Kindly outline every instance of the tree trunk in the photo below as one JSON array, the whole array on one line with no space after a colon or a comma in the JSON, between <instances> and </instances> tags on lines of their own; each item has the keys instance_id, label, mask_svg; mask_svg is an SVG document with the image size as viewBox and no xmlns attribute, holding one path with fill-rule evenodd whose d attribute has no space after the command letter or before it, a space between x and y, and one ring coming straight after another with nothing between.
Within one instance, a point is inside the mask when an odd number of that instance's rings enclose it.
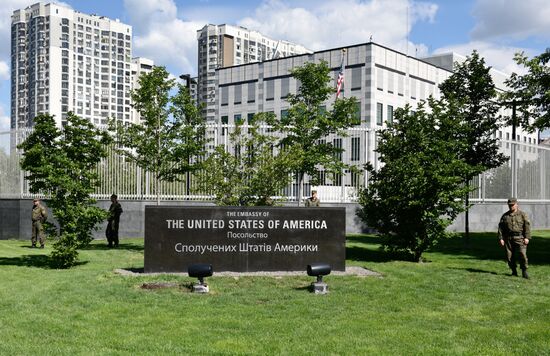
<instances>
[{"instance_id":1,"label":"tree trunk","mask_svg":"<svg viewBox=\"0 0 550 356\"><path fill-rule=\"evenodd\" d=\"M465 242L468 243L469 243L469 193L467 193L465 199Z\"/></svg>"},{"instance_id":2,"label":"tree trunk","mask_svg":"<svg viewBox=\"0 0 550 356\"><path fill-rule=\"evenodd\" d=\"M159 206L160 204L160 180L158 176L158 172L157 171L155 175L156 185L156 205Z\"/></svg>"},{"instance_id":3,"label":"tree trunk","mask_svg":"<svg viewBox=\"0 0 550 356\"><path fill-rule=\"evenodd\" d=\"M297 191L297 206L300 207L301 205L302 190L304 173L300 172L297 175L297 180L298 184Z\"/></svg>"}]
</instances>

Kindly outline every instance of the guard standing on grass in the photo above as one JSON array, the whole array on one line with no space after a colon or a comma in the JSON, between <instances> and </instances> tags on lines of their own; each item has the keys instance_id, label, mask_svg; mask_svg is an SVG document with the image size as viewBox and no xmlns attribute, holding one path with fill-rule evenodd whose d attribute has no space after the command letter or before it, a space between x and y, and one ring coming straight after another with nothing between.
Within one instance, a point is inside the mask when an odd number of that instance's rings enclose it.
<instances>
[{"instance_id":1,"label":"guard standing on grass","mask_svg":"<svg viewBox=\"0 0 550 356\"><path fill-rule=\"evenodd\" d=\"M319 207L320 205L320 201L317 196L317 191L315 190L313 190L311 191L312 195L310 198L306 199L305 204L306 207Z\"/></svg>"},{"instance_id":2,"label":"guard standing on grass","mask_svg":"<svg viewBox=\"0 0 550 356\"><path fill-rule=\"evenodd\" d=\"M511 198L507 200L509 211L503 214L500 220L498 230L499 244L506 249L506 256L508 264L512 271L512 276L517 276L517 269L516 260L519 258L520 267L522 271L522 277L528 279L529 277L527 271L528 267L527 248L531 237L530 226L530 222L526 213L518 209L517 198Z\"/></svg>"},{"instance_id":3,"label":"guard standing on grass","mask_svg":"<svg viewBox=\"0 0 550 356\"><path fill-rule=\"evenodd\" d=\"M40 248L44 248L45 241L43 227L42 223L46 221L47 217L47 212L46 207L42 206L39 199L33 199L32 220L32 239L31 237L32 248L36 248L37 238L40 243Z\"/></svg>"},{"instance_id":4,"label":"guard standing on grass","mask_svg":"<svg viewBox=\"0 0 550 356\"><path fill-rule=\"evenodd\" d=\"M118 235L120 216L123 211L121 205L118 201L118 198L116 194L111 195L111 204L109 209L108 224L106 230L106 237L108 242L108 246L117 248L119 244L119 240Z\"/></svg>"}]
</instances>

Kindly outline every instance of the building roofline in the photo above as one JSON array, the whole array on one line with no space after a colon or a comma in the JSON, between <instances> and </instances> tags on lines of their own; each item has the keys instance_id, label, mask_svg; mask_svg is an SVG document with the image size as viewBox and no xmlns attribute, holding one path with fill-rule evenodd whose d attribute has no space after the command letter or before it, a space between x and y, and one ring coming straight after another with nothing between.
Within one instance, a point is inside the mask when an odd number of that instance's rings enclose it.
<instances>
[{"instance_id":1,"label":"building roofline","mask_svg":"<svg viewBox=\"0 0 550 356\"><path fill-rule=\"evenodd\" d=\"M216 71L230 68L234 68L239 67L256 64L269 62L273 61L286 59L303 56L309 56L314 55L320 53L330 52L332 51L346 49L368 45L374 45L385 49L399 54L426 64L439 69L452 73L452 71L450 71L445 68L435 65L424 60L419 58L408 55L399 51L377 43L372 41L356 44L317 51L313 51L312 53L297 54L295 55L278 58L255 62L251 62L243 64L218 68L217 67Z\"/></svg>"}]
</instances>

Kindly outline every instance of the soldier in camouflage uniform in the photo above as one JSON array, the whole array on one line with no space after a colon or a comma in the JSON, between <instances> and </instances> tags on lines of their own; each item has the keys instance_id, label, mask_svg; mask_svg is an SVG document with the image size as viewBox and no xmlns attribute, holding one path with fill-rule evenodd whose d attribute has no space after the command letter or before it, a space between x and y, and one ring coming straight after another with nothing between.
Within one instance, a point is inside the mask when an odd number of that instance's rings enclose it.
<instances>
[{"instance_id":1,"label":"soldier in camouflage uniform","mask_svg":"<svg viewBox=\"0 0 550 356\"><path fill-rule=\"evenodd\" d=\"M120 216L123 211L121 205L118 201L118 198L116 194L112 194L111 199L112 204L111 204L109 209L108 224L106 230L106 237L108 242L108 246L117 248L119 244L119 239L118 235Z\"/></svg>"},{"instance_id":2,"label":"soldier in camouflage uniform","mask_svg":"<svg viewBox=\"0 0 550 356\"><path fill-rule=\"evenodd\" d=\"M37 237L40 243L40 248L44 248L45 241L43 227L42 223L46 221L47 217L47 211L45 207L41 205L39 199L33 199L32 220L32 236L31 240L33 249L36 247Z\"/></svg>"},{"instance_id":3,"label":"soldier in camouflage uniform","mask_svg":"<svg viewBox=\"0 0 550 356\"><path fill-rule=\"evenodd\" d=\"M512 271L512 276L517 276L517 269L516 260L519 258L520 267L522 271L522 277L528 279L529 277L527 271L528 267L527 246L531 237L530 226L530 222L526 213L518 209L517 198L509 198L508 203L509 211L503 214L499 222L498 231L499 242L501 246L505 248L507 260L508 264Z\"/></svg>"},{"instance_id":4,"label":"soldier in camouflage uniform","mask_svg":"<svg viewBox=\"0 0 550 356\"><path fill-rule=\"evenodd\" d=\"M320 201L317 196L317 191L315 190L313 190L311 191L312 195L310 198L306 199L305 204L306 207L319 207L320 205Z\"/></svg>"}]
</instances>

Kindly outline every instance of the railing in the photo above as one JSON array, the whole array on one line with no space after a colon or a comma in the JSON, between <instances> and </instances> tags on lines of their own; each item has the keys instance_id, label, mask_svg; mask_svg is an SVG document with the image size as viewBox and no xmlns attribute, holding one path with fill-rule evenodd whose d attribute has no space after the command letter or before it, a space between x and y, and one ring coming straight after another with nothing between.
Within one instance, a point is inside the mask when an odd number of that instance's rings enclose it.
<instances>
[{"instance_id":1,"label":"railing","mask_svg":"<svg viewBox=\"0 0 550 356\"><path fill-rule=\"evenodd\" d=\"M513 195L524 201L541 202L550 202L550 147L502 140L500 149L511 159L501 167L485 172L472 180L471 185L477 188L470 194L471 202L493 202L502 201ZM335 177L320 172L320 184L315 186L322 202L347 203L357 201L357 192L367 184L368 178L363 168L366 162L373 162L374 166L378 166L378 154L374 151L376 131L364 128L349 128L345 136L330 135L324 139L343 148L341 160L358 168L359 174L345 171ZM97 169L100 179L100 184L93 196L98 199L108 199L111 194L116 193L122 200L153 200L157 198L156 183L152 174L143 170L134 163L130 162L113 149L108 147L108 156L100 162ZM28 183L25 179L25 172L21 171L19 164L21 153L16 147L29 134L29 130L0 132L0 198L7 199L32 198L36 196L30 192ZM178 182L160 182L159 189L160 200L167 201L211 201L213 194L200 187L202 171L197 173L181 176ZM210 138L209 148L213 149L216 145L223 145L228 152L234 153L229 136L235 129L235 125L209 125L206 130ZM283 190L277 198L284 201L295 201L298 190L297 183L293 182ZM311 193L310 177L305 176L302 200ZM264 133L271 134L268 127L262 127ZM247 133L247 127L243 125L243 133Z\"/></svg>"}]
</instances>

